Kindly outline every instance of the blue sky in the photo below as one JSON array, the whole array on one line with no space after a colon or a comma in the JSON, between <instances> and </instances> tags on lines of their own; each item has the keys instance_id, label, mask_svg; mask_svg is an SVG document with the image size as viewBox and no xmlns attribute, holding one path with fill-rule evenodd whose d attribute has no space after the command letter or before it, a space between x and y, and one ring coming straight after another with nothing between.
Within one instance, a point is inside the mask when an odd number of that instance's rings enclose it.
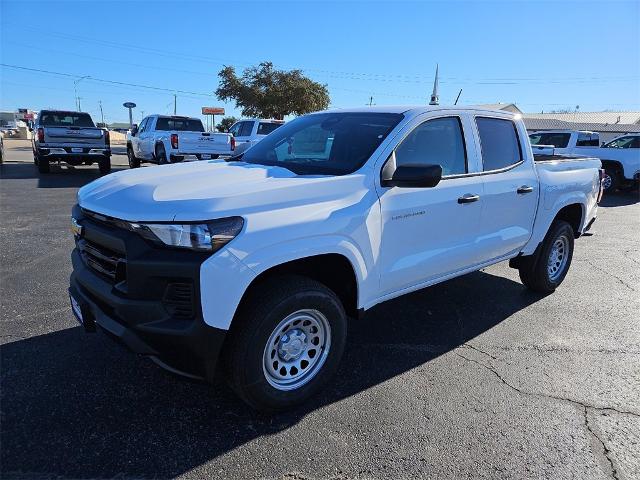
<instances>
[{"instance_id":1,"label":"blue sky","mask_svg":"<svg viewBox=\"0 0 640 480\"><path fill-rule=\"evenodd\" d=\"M328 85L332 107L363 106L372 95L374 104L425 104L429 99L436 62L441 66L440 103L452 103L462 87L462 104L514 102L524 111L533 112L576 108L582 111L617 110L640 110L640 2L599 1L421 2L374 1L370 2L243 2L96 1L48 2L0 0L1 63L65 74L69 77L0 66L0 109L75 108L74 80L89 75L76 84L83 108L99 121L101 100L106 122L128 120L123 101L136 101L135 119L140 120L141 114L173 112L173 92L178 90L178 114L199 115L201 106L225 106L229 114L239 115L233 104L224 104L216 99L217 73L223 65L234 65L239 70L267 59L280 68L301 68L310 78ZM99 80L137 84L162 90L107 83Z\"/></svg>"}]
</instances>

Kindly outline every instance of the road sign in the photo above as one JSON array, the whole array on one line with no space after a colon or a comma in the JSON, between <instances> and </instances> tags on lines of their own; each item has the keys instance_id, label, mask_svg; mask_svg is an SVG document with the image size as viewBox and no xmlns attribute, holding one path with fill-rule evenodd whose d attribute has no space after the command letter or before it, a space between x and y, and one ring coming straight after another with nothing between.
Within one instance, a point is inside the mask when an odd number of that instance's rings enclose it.
<instances>
[{"instance_id":1,"label":"road sign","mask_svg":"<svg viewBox=\"0 0 640 480\"><path fill-rule=\"evenodd\" d=\"M136 104L132 102L126 102L122 105L126 108L135 108L136 106Z\"/></svg>"},{"instance_id":2,"label":"road sign","mask_svg":"<svg viewBox=\"0 0 640 480\"><path fill-rule=\"evenodd\" d=\"M224 108L216 107L202 107L202 115L223 115L225 114L225 110Z\"/></svg>"}]
</instances>

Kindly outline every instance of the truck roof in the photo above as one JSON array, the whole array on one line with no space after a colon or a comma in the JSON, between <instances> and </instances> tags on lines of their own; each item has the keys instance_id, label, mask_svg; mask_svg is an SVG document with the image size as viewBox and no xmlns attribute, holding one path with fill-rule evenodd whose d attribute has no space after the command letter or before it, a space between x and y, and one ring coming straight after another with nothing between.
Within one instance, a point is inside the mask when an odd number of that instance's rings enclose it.
<instances>
[{"instance_id":1,"label":"truck roof","mask_svg":"<svg viewBox=\"0 0 640 480\"><path fill-rule=\"evenodd\" d=\"M339 113L340 112L344 113L348 112L359 113L399 113L404 114L406 113L417 114L434 111L475 111L480 112L505 114L512 117L519 115L514 113L502 110L492 110L480 107L472 106L459 106L455 105L451 106L439 105L432 106L400 105L398 106L367 106L351 108L346 108L326 110L325 112ZM314 112L318 114L323 112Z\"/></svg>"}]
</instances>

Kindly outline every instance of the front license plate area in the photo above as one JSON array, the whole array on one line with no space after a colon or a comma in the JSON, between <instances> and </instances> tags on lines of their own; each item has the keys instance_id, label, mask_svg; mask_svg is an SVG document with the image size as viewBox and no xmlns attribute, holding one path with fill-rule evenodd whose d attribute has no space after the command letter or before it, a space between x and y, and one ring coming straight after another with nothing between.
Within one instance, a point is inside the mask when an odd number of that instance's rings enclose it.
<instances>
[{"instance_id":1,"label":"front license plate area","mask_svg":"<svg viewBox=\"0 0 640 480\"><path fill-rule=\"evenodd\" d=\"M201 154L201 159L206 160L207 160L211 159L211 155L209 154Z\"/></svg>"},{"instance_id":2,"label":"front license plate area","mask_svg":"<svg viewBox=\"0 0 640 480\"><path fill-rule=\"evenodd\" d=\"M84 327L85 331L90 332L95 332L96 330L95 322L93 316L88 308L75 298L74 298L73 294L69 293L70 302L72 311L77 321Z\"/></svg>"},{"instance_id":3,"label":"front license plate area","mask_svg":"<svg viewBox=\"0 0 640 480\"><path fill-rule=\"evenodd\" d=\"M74 153L81 153L83 152L83 148L77 147L73 147L72 149L71 147L71 152Z\"/></svg>"}]
</instances>

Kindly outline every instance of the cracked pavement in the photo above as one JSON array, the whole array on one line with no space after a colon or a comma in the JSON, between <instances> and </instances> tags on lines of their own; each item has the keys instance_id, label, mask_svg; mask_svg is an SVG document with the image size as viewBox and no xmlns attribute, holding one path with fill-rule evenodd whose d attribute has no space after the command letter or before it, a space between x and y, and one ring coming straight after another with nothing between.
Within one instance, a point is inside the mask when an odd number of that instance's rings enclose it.
<instances>
[{"instance_id":1,"label":"cracked pavement","mask_svg":"<svg viewBox=\"0 0 640 480\"><path fill-rule=\"evenodd\" d=\"M348 346L339 373L327 390L297 411L271 417L255 414L239 402L221 381L209 386L168 375L146 359L136 357L100 335L84 334L71 315L66 290L70 266L69 214L77 188L98 175L92 166L39 178L26 152L7 140L8 163L2 166L0 185L0 277L1 319L0 344L0 471L3 478L231 478L316 479L479 478L640 479L640 205L637 192L606 197L592 235L578 240L571 270L557 293L544 297L527 292L520 283L516 272L503 263L378 306L361 319L351 321Z\"/></svg>"}]
</instances>

